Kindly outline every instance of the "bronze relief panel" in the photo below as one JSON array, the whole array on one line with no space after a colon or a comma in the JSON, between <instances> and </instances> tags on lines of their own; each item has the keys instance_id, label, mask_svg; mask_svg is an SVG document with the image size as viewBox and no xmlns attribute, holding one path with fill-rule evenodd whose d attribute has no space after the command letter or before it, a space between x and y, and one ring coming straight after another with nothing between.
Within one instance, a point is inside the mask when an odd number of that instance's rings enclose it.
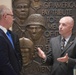
<instances>
[{"instance_id":1,"label":"bronze relief panel","mask_svg":"<svg viewBox=\"0 0 76 75\"><path fill-rule=\"evenodd\" d=\"M58 22L61 17L68 15L72 16L76 21L76 13L75 15L76 9L76 1L74 0L13 0L12 3L13 10L14 14L14 18L15 18L13 25L13 30L17 35L18 33L18 35L20 39L20 45L23 58L23 66L24 64L21 75L50 75L51 70L51 66L47 66L42 64L43 62L43 60L38 57L37 52L37 47L39 47L46 53L47 53L50 43L49 45L50 38L51 38L55 36L59 35L58 30L59 23ZM73 30L76 35L76 25ZM30 54L31 58L29 56ZM31 45L33 46L30 46Z\"/></svg>"}]
</instances>

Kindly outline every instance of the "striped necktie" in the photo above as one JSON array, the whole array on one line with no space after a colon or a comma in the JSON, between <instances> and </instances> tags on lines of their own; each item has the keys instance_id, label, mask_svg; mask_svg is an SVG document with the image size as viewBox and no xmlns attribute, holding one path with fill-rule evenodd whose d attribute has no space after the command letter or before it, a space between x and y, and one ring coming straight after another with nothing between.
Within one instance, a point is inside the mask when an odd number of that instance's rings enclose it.
<instances>
[{"instance_id":1,"label":"striped necktie","mask_svg":"<svg viewBox=\"0 0 76 75\"><path fill-rule=\"evenodd\" d=\"M61 50L63 50L64 49L65 41L67 41L63 38L61 41Z\"/></svg>"}]
</instances>

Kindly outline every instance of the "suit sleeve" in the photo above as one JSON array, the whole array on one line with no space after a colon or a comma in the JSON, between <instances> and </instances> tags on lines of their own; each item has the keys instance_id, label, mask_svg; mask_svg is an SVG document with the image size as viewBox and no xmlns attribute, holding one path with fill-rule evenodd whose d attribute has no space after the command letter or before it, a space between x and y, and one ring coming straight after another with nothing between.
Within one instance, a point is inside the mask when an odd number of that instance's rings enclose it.
<instances>
[{"instance_id":1,"label":"suit sleeve","mask_svg":"<svg viewBox=\"0 0 76 75\"><path fill-rule=\"evenodd\" d=\"M69 55L69 59L67 64L70 68L71 66L73 69L76 64L76 43L71 53L71 58Z\"/></svg>"}]
</instances>

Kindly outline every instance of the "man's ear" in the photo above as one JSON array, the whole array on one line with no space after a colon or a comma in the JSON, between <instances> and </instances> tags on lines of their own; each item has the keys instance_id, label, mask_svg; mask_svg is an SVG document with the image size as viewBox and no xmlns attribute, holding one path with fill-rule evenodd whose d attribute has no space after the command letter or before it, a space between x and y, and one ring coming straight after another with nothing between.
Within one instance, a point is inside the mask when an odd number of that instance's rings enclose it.
<instances>
[{"instance_id":1,"label":"man's ear","mask_svg":"<svg viewBox=\"0 0 76 75\"><path fill-rule=\"evenodd\" d=\"M7 14L3 14L2 18L3 17L5 19L7 19Z\"/></svg>"}]
</instances>

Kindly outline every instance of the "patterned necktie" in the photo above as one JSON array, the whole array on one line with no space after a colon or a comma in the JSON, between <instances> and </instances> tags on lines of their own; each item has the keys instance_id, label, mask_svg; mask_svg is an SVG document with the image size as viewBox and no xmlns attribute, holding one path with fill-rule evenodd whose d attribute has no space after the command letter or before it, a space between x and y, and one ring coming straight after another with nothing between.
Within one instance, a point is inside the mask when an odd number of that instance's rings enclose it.
<instances>
[{"instance_id":1,"label":"patterned necktie","mask_svg":"<svg viewBox=\"0 0 76 75\"><path fill-rule=\"evenodd\" d=\"M14 46L11 35L8 30L7 33L6 33L8 38L11 43L14 49Z\"/></svg>"},{"instance_id":2,"label":"patterned necktie","mask_svg":"<svg viewBox=\"0 0 76 75\"><path fill-rule=\"evenodd\" d=\"M65 41L67 41L63 38L61 41L61 50L63 50L65 46Z\"/></svg>"}]
</instances>

